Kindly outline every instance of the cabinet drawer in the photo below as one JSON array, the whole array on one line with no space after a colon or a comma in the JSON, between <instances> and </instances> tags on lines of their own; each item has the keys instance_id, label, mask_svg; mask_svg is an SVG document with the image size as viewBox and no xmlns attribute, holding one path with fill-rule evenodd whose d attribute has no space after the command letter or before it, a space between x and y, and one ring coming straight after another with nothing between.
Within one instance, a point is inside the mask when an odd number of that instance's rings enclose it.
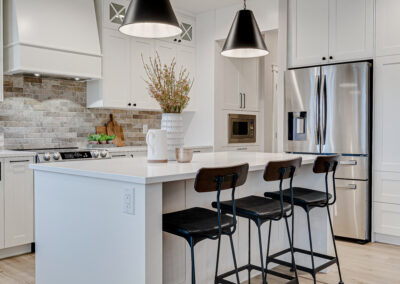
<instances>
[{"instance_id":1,"label":"cabinet drawer","mask_svg":"<svg viewBox=\"0 0 400 284\"><path fill-rule=\"evenodd\" d=\"M377 202L374 202L374 232L376 233L388 235L393 236L400 236L400 205Z\"/></svg>"},{"instance_id":2,"label":"cabinet drawer","mask_svg":"<svg viewBox=\"0 0 400 284\"><path fill-rule=\"evenodd\" d=\"M259 152L260 150L260 146L256 145L248 145L250 146L244 145L240 145L242 146L234 146L222 147L222 150L225 151L233 151L250 152Z\"/></svg>"}]
</instances>

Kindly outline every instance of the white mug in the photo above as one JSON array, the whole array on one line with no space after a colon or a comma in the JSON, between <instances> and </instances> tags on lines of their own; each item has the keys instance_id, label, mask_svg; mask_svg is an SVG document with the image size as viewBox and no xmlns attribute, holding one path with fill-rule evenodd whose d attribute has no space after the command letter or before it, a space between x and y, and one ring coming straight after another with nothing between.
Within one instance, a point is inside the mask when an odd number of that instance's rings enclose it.
<instances>
[{"instance_id":1,"label":"white mug","mask_svg":"<svg viewBox=\"0 0 400 284\"><path fill-rule=\"evenodd\" d=\"M160 163L164 163L168 162L168 157L167 136L167 132L166 130L154 129L150 129L147 134L146 137L146 142L148 146L147 155L147 159L149 162Z\"/></svg>"}]
</instances>

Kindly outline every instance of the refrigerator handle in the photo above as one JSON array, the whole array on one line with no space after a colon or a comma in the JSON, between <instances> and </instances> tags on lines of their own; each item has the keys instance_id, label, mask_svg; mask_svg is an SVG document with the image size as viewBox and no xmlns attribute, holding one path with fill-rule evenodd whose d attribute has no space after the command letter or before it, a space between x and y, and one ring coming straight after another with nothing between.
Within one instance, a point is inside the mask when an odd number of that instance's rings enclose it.
<instances>
[{"instance_id":1,"label":"refrigerator handle","mask_svg":"<svg viewBox=\"0 0 400 284\"><path fill-rule=\"evenodd\" d=\"M320 139L320 133L319 129L320 121L319 107L320 91L320 76L318 75L316 75L315 80L315 84L314 88L315 92L315 121L314 125L315 141L315 145L319 145Z\"/></svg>"},{"instance_id":2,"label":"refrigerator handle","mask_svg":"<svg viewBox=\"0 0 400 284\"><path fill-rule=\"evenodd\" d=\"M326 102L327 100L326 95L327 97L326 82L326 76L325 74L322 78L321 89L321 99L320 97L321 103L321 107L320 114L321 112L321 117L320 121L321 125L320 132L321 130L321 145L325 145L326 141L326 132L327 116L326 111L327 113L327 106Z\"/></svg>"}]
</instances>

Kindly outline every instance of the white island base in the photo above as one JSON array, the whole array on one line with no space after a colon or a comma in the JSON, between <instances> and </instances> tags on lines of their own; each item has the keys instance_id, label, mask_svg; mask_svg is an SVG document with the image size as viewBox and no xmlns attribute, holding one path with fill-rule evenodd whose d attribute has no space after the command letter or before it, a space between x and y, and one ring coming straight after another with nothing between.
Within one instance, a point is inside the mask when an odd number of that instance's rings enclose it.
<instances>
[{"instance_id":1,"label":"white island base","mask_svg":"<svg viewBox=\"0 0 400 284\"><path fill-rule=\"evenodd\" d=\"M254 194L262 196L265 191L278 190L278 183L266 183L262 178L264 167L268 161L294 158L298 156L285 154L223 152L196 154L190 164L179 164L175 162L166 164L147 164L144 158L73 162L30 165L35 170L36 246L36 283L45 284L87 284L91 283L102 284L116 283L121 284L187 284L191 283L190 250L185 240L179 237L162 232L162 214L196 206L209 207L216 197L216 193L198 193L193 189L195 175L198 169L205 167L228 166L246 162L251 166L246 184L237 189L236 198ZM206 240L196 245L195 250L196 275L197 283L205 284L214 283L217 241ZM314 250L325 254L331 251L326 209L317 209L311 211ZM323 175L313 175L312 170L313 156L303 156L303 164L294 180L294 185L324 190L324 182ZM248 263L248 220L239 218L238 226L234 239L238 262L240 266ZM295 216L295 247L308 249L309 245L305 213L296 209ZM271 253L289 247L283 222L274 223L272 228ZM228 238L223 236L221 244L220 273L233 269L233 264ZM252 262L258 266L260 262L256 226L252 223ZM299 264L311 266L310 257L296 255L296 259ZM264 257L266 252L268 224L263 224ZM225 191L222 195L222 200L230 199L230 191ZM241 282L246 280L247 272L241 272Z\"/></svg>"}]
</instances>

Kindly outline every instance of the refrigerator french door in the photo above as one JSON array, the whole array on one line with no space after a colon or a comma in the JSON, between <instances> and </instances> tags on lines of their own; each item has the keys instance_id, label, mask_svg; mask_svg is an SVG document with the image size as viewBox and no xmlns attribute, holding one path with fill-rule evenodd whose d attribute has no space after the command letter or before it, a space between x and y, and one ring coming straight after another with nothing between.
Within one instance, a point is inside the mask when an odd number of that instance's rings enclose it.
<instances>
[{"instance_id":1,"label":"refrigerator french door","mask_svg":"<svg viewBox=\"0 0 400 284\"><path fill-rule=\"evenodd\" d=\"M362 240L369 240L370 192L369 180L370 136L370 91L371 63L367 62L352 63L331 65L290 70L285 72L285 135L284 148L285 152L319 154L342 154L341 159L336 176L337 180L337 203L334 208L334 219L335 233L339 236Z\"/></svg>"}]
</instances>

